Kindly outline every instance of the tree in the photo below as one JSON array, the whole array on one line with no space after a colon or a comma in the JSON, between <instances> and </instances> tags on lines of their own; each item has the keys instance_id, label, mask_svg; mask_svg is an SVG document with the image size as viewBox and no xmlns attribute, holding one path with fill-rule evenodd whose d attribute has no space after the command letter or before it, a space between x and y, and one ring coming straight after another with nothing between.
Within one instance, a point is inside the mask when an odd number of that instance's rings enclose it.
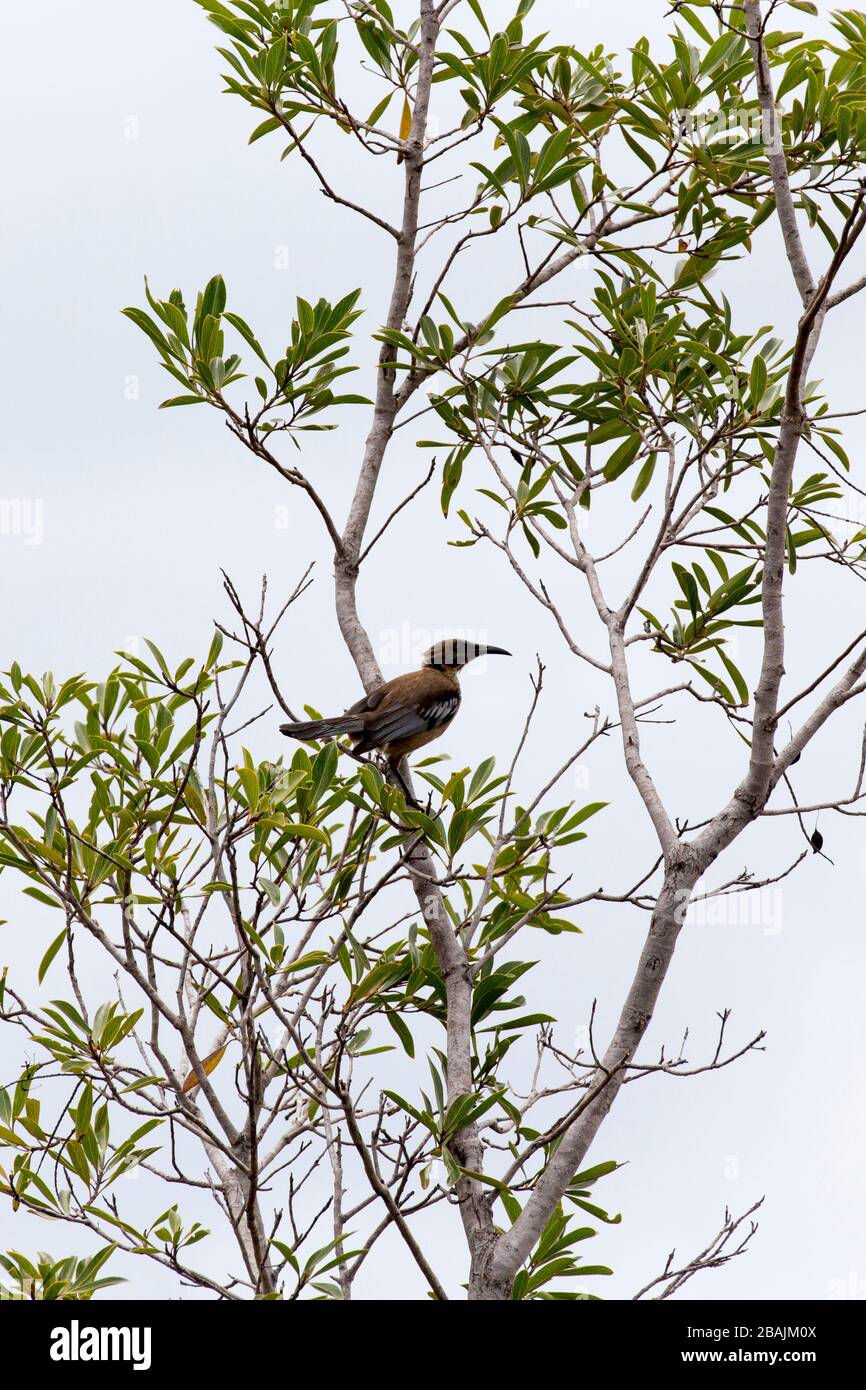
<instances>
[{"instance_id":1,"label":"tree","mask_svg":"<svg viewBox=\"0 0 866 1390\"><path fill-rule=\"evenodd\" d=\"M127 657L102 683L10 673L1 693L0 863L64 921L41 961L39 984L62 952L72 998L32 1004L27 981L7 980L1 1018L39 1050L0 1102L0 1140L14 1152L0 1179L11 1204L96 1233L105 1245L91 1265L7 1255L7 1272L55 1297L97 1288L100 1264L115 1247L157 1262L222 1297L346 1297L376 1240L397 1231L435 1299L448 1296L425 1239L424 1212L454 1205L465 1235L469 1299L584 1297L583 1278L607 1272L576 1253L606 1215L593 1189L617 1163L589 1151L626 1084L659 1071L686 1074L723 1066L762 1042L719 1048L705 1064L639 1058L690 903L762 887L752 872L706 888L704 878L750 825L781 814L804 839L786 874L824 843L803 819L821 810L855 814L863 795L863 753L851 794L800 805L794 768L825 724L866 690L866 630L795 691L785 687L785 577L827 567L840 587L863 577L865 533L838 515L857 489L832 408L808 372L833 310L866 287L847 267L865 225L866 19L846 10L817 38L774 28L784 9L816 14L811 3L673 4L670 51L655 57L641 39L624 59L530 34L531 0L498 33L480 0L418 0L410 21L382 0L197 0L221 32L227 89L256 112L251 140L274 137L344 216L364 217L393 245L393 280L370 397L343 392L362 294L299 300L285 350L268 352L213 276L189 310L180 290L128 310L181 390L164 405L204 404L317 515L334 558L336 624L368 691L383 677L357 602L369 548L409 526L417 485L371 537L370 516L396 430L411 422L442 465L441 508L456 511L460 547L490 546L554 624L577 664L602 681L609 702L530 796L517 796L519 758L543 694L540 666L511 763L443 773L435 757L416 763L413 797L336 743L258 764L241 743L256 686L293 718L270 661L276 633L309 582L269 609L266 584L253 611L226 578L233 619L218 629L205 660ZM575 1051L516 990L532 963L510 957L529 932L576 933L573 909L591 901L647 913L647 936L608 1046ZM571 887L590 821L604 805L550 802L562 773L602 741L615 739L658 842L653 863L615 894ZM731 795L697 824L668 804L641 747L642 725L688 701L731 750ZM207 1188L236 1236L244 1268L218 1277L186 1253L207 1231L173 1204L145 1224L121 1208L114 1183L134 1165L166 1184ZM778 237L803 309L783 338L751 326L710 277L729 282L758 239ZM333 516L311 438L360 408L370 415L351 506L342 524ZM344 198L325 129L340 131L352 155L401 165L397 216ZM474 322L454 299L455 268L480 245L495 248L501 292ZM747 1212L684 1266L672 1261L646 1291L662 1297L745 1248ZM81 964L101 955L117 970L117 994L96 1006ZM362 56L373 94L363 111L345 101L342 76ZM389 1083L390 1047L415 1063L409 1097ZM588 594L596 636L575 638L575 613ZM673 721L665 756L685 756ZM588 519L606 546L589 548Z\"/></svg>"}]
</instances>

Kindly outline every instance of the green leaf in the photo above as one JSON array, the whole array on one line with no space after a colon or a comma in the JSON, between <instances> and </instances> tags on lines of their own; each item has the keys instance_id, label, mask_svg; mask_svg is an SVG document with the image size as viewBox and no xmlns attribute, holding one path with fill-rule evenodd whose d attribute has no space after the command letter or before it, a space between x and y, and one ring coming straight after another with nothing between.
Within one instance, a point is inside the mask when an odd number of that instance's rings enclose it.
<instances>
[{"instance_id":1,"label":"green leaf","mask_svg":"<svg viewBox=\"0 0 866 1390\"><path fill-rule=\"evenodd\" d=\"M603 470L605 478L609 481L613 481L623 474L635 461L642 447L642 440L640 434L634 434L623 442L614 452L608 460Z\"/></svg>"},{"instance_id":2,"label":"green leaf","mask_svg":"<svg viewBox=\"0 0 866 1390\"><path fill-rule=\"evenodd\" d=\"M281 899L281 893L278 885L269 878L259 875L258 882L264 890L272 905L276 907L279 906Z\"/></svg>"},{"instance_id":3,"label":"green leaf","mask_svg":"<svg viewBox=\"0 0 866 1390\"><path fill-rule=\"evenodd\" d=\"M737 667L720 646L718 647L719 655L736 688L742 705L748 705L750 700L750 693L747 683Z\"/></svg>"},{"instance_id":4,"label":"green leaf","mask_svg":"<svg viewBox=\"0 0 866 1390\"><path fill-rule=\"evenodd\" d=\"M641 467L631 493L631 501L637 501L642 496L649 486L653 477L657 460L657 456L654 452Z\"/></svg>"},{"instance_id":5,"label":"green leaf","mask_svg":"<svg viewBox=\"0 0 866 1390\"><path fill-rule=\"evenodd\" d=\"M243 338L265 365L270 366L268 359L262 347L249 326L239 315L225 311L223 317Z\"/></svg>"},{"instance_id":6,"label":"green leaf","mask_svg":"<svg viewBox=\"0 0 866 1390\"><path fill-rule=\"evenodd\" d=\"M603 802L596 802L587 804L567 820L566 825L568 829L584 822L596 814L601 810L606 808L609 803Z\"/></svg>"},{"instance_id":7,"label":"green leaf","mask_svg":"<svg viewBox=\"0 0 866 1390\"><path fill-rule=\"evenodd\" d=\"M282 122L277 116L271 116L255 128L249 137L248 143L252 144L265 135L273 131L282 127Z\"/></svg>"},{"instance_id":8,"label":"green leaf","mask_svg":"<svg viewBox=\"0 0 866 1390\"><path fill-rule=\"evenodd\" d=\"M44 904L56 908L61 908L62 904L37 888L30 886L26 886L23 891L27 895Z\"/></svg>"},{"instance_id":9,"label":"green leaf","mask_svg":"<svg viewBox=\"0 0 866 1390\"><path fill-rule=\"evenodd\" d=\"M415 1054L415 1047L412 1035L408 1027L400 1015L394 1011L388 1010L385 1015L390 1025L399 1038L404 1049L408 1056L414 1058Z\"/></svg>"},{"instance_id":10,"label":"green leaf","mask_svg":"<svg viewBox=\"0 0 866 1390\"><path fill-rule=\"evenodd\" d=\"M768 375L766 361L762 355L758 354L754 359L751 370L749 391L753 409L757 410L764 395L766 388Z\"/></svg>"},{"instance_id":11,"label":"green leaf","mask_svg":"<svg viewBox=\"0 0 866 1390\"><path fill-rule=\"evenodd\" d=\"M65 927L52 942L41 960L38 971L38 982L41 984L49 967L66 939L67 931Z\"/></svg>"}]
</instances>

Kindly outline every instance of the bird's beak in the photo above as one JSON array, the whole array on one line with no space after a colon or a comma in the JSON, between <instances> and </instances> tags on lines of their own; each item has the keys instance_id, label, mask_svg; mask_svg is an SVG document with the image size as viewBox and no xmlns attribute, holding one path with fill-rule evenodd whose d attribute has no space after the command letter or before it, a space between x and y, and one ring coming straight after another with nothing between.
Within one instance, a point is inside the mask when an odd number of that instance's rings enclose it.
<instances>
[{"instance_id":1,"label":"bird's beak","mask_svg":"<svg viewBox=\"0 0 866 1390\"><path fill-rule=\"evenodd\" d=\"M499 655L513 656L510 652L505 649L494 646L488 646L480 649L478 654L480 655L501 654Z\"/></svg>"}]
</instances>

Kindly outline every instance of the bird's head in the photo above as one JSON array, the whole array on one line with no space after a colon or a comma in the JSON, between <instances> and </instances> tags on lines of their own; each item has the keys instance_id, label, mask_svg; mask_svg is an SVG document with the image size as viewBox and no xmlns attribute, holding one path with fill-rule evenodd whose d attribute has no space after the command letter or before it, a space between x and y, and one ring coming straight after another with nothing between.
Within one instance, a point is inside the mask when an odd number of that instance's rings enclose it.
<instances>
[{"instance_id":1,"label":"bird's head","mask_svg":"<svg viewBox=\"0 0 866 1390\"><path fill-rule=\"evenodd\" d=\"M503 648L478 643L460 638L447 638L432 645L422 656L422 666L442 670L458 671L477 658L491 654L512 655Z\"/></svg>"}]
</instances>

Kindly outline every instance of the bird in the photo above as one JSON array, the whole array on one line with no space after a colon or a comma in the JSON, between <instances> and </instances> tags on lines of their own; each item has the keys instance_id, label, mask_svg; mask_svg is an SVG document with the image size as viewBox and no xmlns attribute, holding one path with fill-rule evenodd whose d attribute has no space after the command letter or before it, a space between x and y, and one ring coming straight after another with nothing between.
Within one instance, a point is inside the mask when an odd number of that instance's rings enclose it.
<instances>
[{"instance_id":1,"label":"bird","mask_svg":"<svg viewBox=\"0 0 866 1390\"><path fill-rule=\"evenodd\" d=\"M298 740L330 739L348 734L352 740L355 754L382 751L390 769L410 799L411 795L399 770L403 758L441 736L454 720L461 702L459 672L470 662L484 655L512 655L505 649L456 638L450 638L435 643L424 653L420 669L397 677L373 689L342 715L330 718L287 723L280 726L280 733Z\"/></svg>"}]
</instances>

